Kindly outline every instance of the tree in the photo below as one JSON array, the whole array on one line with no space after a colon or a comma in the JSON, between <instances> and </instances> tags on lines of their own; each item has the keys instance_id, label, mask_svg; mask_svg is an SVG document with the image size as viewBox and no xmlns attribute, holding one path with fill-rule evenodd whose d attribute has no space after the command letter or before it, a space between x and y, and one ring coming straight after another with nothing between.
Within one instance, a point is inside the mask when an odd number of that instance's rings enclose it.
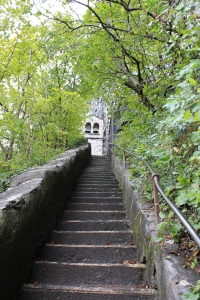
<instances>
[{"instance_id":1,"label":"tree","mask_svg":"<svg viewBox=\"0 0 200 300\"><path fill-rule=\"evenodd\" d=\"M83 20L69 21L61 16L55 16L54 19L66 26L66 31L72 32L76 31L80 32L83 46L80 50L79 59L82 67L76 69L84 84L83 88L89 90L95 95L102 95L108 102L114 115L120 119L121 127L119 143L124 146L150 160L153 164L164 177L167 192L184 212L188 212L188 216L195 228L199 230L200 211L199 184L199 52L199 3L193 0L179 1L156 1L152 0L132 1L113 0L108 1L88 1L86 5L78 1L74 1L88 8ZM180 232L179 227L175 228L174 216L171 215L168 225L175 239L179 238ZM63 5L68 5L68 1L62 1Z\"/></svg>"},{"instance_id":2,"label":"tree","mask_svg":"<svg viewBox=\"0 0 200 300\"><path fill-rule=\"evenodd\" d=\"M0 55L2 62L0 69L0 76L1 80L0 85L1 94L0 109L0 158L2 162L2 172L8 171L13 173L15 169L22 169L26 166L42 163L59 153L72 146L76 140L82 137L82 120L84 119L87 108L82 98L76 90L78 80L74 74L73 67L74 67L73 60L74 50L70 48L74 42L74 38L71 34L68 39L64 41L59 33L63 30L61 26L50 21L47 23L43 20L38 24L31 24L31 7L29 2L20 1L16 2L14 6L5 1L5 8L2 20L6 25L5 29L1 31L0 39L1 39ZM7 22L8 18L11 22Z\"/></svg>"}]
</instances>

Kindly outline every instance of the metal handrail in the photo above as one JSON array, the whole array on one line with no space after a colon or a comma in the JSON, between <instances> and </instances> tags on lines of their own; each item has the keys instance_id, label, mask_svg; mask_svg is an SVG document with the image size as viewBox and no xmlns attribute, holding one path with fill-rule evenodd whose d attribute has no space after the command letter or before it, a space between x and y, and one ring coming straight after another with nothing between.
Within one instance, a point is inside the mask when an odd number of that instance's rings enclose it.
<instances>
[{"instance_id":1,"label":"metal handrail","mask_svg":"<svg viewBox=\"0 0 200 300\"><path fill-rule=\"evenodd\" d=\"M155 173L149 163L139 157L133 153L132 153L121 147L113 143L109 144L115 146L123 151L123 158L124 170L126 167L126 153L136 158L144 163L150 171L152 176L153 187L154 197L154 202L156 218L156 224L160 223L159 222L159 209L158 192L159 192L165 201L170 207L190 234L199 247L200 247L200 238L198 234L194 228L189 222L183 215L181 212L172 202L166 195L159 183L159 175Z\"/></svg>"}]
</instances>

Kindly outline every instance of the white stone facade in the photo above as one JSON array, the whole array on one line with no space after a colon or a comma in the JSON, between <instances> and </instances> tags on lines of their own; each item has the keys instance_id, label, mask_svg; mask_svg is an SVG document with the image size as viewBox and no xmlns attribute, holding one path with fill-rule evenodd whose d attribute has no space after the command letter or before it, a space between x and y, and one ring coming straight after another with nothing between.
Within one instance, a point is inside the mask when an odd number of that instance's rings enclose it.
<instances>
[{"instance_id":1,"label":"white stone facade","mask_svg":"<svg viewBox=\"0 0 200 300\"><path fill-rule=\"evenodd\" d=\"M109 122L110 123L108 118L107 107L105 103L103 102L102 98L100 98L92 102L90 112L86 120L86 122L84 128L85 136L88 140L88 141L91 145L92 156L93 155L97 155L101 156L106 154L108 149Z\"/></svg>"},{"instance_id":2,"label":"white stone facade","mask_svg":"<svg viewBox=\"0 0 200 300\"><path fill-rule=\"evenodd\" d=\"M98 155L102 156L103 154L103 120L100 118L93 115L91 115L87 117L85 127L85 136L88 140L88 141L91 145L91 154L94 155Z\"/></svg>"}]
</instances>

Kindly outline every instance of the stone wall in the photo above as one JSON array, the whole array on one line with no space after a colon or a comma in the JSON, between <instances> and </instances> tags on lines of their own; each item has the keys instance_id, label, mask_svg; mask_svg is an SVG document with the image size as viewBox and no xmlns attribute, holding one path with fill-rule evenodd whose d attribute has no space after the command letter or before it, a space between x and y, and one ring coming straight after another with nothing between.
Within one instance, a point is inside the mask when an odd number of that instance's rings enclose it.
<instances>
[{"instance_id":1,"label":"stone wall","mask_svg":"<svg viewBox=\"0 0 200 300\"><path fill-rule=\"evenodd\" d=\"M140 262L146 263L146 282L150 285L158 287L158 300L183 300L182 294L189 291L190 284L195 285L199 277L192 269L183 267L187 258L175 255L177 247L177 244L170 245L166 243L166 245L158 247L157 251L155 253L155 247L158 246L153 240L156 235L156 226L154 209L154 205L151 203L146 203L141 200L140 195L133 190L134 181L130 179L132 174L127 170L124 172L123 166L115 156L109 150L109 157L111 161L113 170L122 189L123 195L123 199L130 223L130 226L133 231L133 239L137 246L137 256L140 260Z\"/></svg>"},{"instance_id":2,"label":"stone wall","mask_svg":"<svg viewBox=\"0 0 200 300\"><path fill-rule=\"evenodd\" d=\"M96 139L98 138L92 139L93 138L88 138L88 143L92 144L91 145L91 154L93 155L102 156L103 154L103 139Z\"/></svg>"},{"instance_id":3,"label":"stone wall","mask_svg":"<svg viewBox=\"0 0 200 300\"><path fill-rule=\"evenodd\" d=\"M55 160L40 167L32 168L18 176L14 179L9 189L0 195L0 299L5 300L11 299L20 282L28 279L34 257L37 252L45 242L49 241L51 232L55 228L64 208L65 204L75 187L77 181L84 168L89 164L91 156L91 149L89 145L77 149L68 151Z\"/></svg>"}]
</instances>

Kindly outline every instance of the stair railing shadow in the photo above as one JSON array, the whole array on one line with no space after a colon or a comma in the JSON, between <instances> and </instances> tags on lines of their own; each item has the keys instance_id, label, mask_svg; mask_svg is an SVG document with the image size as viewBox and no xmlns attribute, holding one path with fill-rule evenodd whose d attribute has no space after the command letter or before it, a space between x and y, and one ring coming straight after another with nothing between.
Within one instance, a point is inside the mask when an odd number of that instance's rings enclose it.
<instances>
[{"instance_id":1,"label":"stair railing shadow","mask_svg":"<svg viewBox=\"0 0 200 300\"><path fill-rule=\"evenodd\" d=\"M128 154L135 158L144 163L150 172L152 177L153 191L154 200L154 204L156 219L156 225L158 225L159 221L159 214L160 208L159 210L159 205L158 192L173 211L179 219L186 230L187 230L198 246L200 249L200 238L198 234L194 228L181 212L172 202L167 196L159 183L160 177L159 175L155 173L150 164L135 154L125 149L114 143L109 143L109 145L113 147L109 149L114 155L114 146L122 151L123 161L123 165L124 171L126 168L126 158L127 154Z\"/></svg>"}]
</instances>

